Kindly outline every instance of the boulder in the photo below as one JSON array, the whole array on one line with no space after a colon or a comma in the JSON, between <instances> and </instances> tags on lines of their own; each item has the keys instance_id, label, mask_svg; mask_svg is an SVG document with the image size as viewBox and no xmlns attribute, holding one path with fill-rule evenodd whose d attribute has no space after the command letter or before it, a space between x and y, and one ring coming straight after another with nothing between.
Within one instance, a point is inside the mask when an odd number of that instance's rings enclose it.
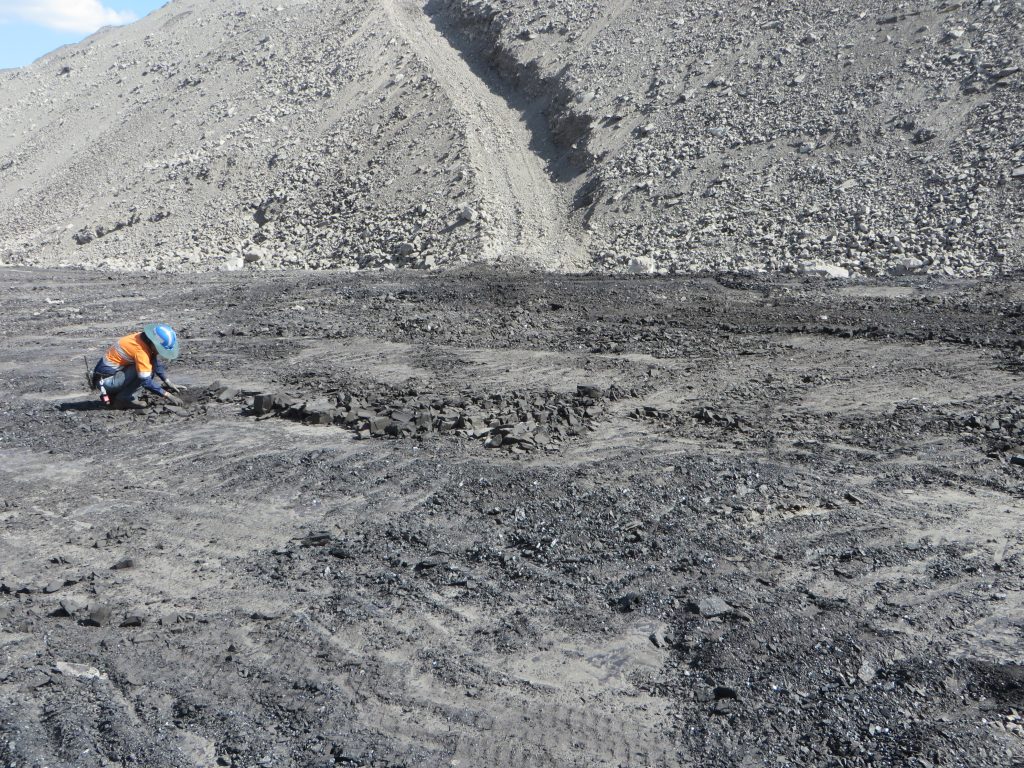
<instances>
[{"instance_id":1,"label":"boulder","mask_svg":"<svg viewBox=\"0 0 1024 768\"><path fill-rule=\"evenodd\" d=\"M805 275L841 279L850 278L850 272L845 268L837 265L829 264L819 260L802 263L800 268L800 272Z\"/></svg>"},{"instance_id":2,"label":"boulder","mask_svg":"<svg viewBox=\"0 0 1024 768\"><path fill-rule=\"evenodd\" d=\"M656 264L653 258L645 256L631 258L626 270L631 274L650 274L654 272L656 268Z\"/></svg>"}]
</instances>

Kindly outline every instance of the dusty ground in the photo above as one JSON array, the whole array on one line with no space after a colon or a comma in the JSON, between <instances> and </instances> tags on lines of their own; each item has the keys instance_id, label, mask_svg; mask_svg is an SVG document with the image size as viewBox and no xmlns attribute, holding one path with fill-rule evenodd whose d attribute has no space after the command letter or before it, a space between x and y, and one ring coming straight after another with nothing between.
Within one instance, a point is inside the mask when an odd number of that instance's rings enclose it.
<instances>
[{"instance_id":1,"label":"dusty ground","mask_svg":"<svg viewBox=\"0 0 1024 768\"><path fill-rule=\"evenodd\" d=\"M825 283L723 279L625 279L489 274L328 274L171 276L6 269L0 276L0 764L7 766L371 765L376 766L1018 766L1024 764L1022 622L1024 423L1021 383L1024 286L1018 282ZM495 403L575 392L577 384L616 385L621 398L602 402L557 445L523 453L457 433L359 440L350 429L247 415L244 392L275 391L315 399L346 392L455 400L492 395ZM164 313L184 334L185 352L173 371L197 395L187 414L103 412L82 392L82 354L94 359L112 338ZM204 393L216 379L244 390L224 403Z\"/></svg>"}]
</instances>

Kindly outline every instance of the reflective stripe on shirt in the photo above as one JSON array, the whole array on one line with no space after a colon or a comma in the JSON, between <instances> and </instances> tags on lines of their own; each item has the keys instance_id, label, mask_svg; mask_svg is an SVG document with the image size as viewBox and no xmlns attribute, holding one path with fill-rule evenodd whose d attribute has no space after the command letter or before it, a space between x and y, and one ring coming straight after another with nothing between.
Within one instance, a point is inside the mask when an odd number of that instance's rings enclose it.
<instances>
[{"instance_id":1,"label":"reflective stripe on shirt","mask_svg":"<svg viewBox=\"0 0 1024 768\"><path fill-rule=\"evenodd\" d=\"M143 332L138 332L123 337L110 347L105 356L106 360L114 367L121 369L134 365L140 378L145 378L151 376L154 368L152 356L147 346Z\"/></svg>"}]
</instances>

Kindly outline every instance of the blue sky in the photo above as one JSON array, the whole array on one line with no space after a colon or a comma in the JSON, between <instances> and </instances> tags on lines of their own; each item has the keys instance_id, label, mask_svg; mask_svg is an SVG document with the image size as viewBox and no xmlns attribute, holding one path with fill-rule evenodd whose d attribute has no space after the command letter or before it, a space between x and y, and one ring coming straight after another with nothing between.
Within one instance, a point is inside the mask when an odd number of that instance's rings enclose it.
<instances>
[{"instance_id":1,"label":"blue sky","mask_svg":"<svg viewBox=\"0 0 1024 768\"><path fill-rule=\"evenodd\" d=\"M166 0L0 0L0 69L25 65L60 46L80 41L104 24L123 23L142 17L165 4Z\"/></svg>"}]
</instances>

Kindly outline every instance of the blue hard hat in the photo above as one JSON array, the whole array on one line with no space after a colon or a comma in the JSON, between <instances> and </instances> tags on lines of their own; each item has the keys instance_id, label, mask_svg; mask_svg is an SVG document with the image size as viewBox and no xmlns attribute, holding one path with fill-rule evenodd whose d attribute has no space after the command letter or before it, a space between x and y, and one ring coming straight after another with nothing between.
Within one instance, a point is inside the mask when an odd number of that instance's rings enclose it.
<instances>
[{"instance_id":1,"label":"blue hard hat","mask_svg":"<svg viewBox=\"0 0 1024 768\"><path fill-rule=\"evenodd\" d=\"M168 360L174 360L179 356L180 350L177 334L170 325L163 323L146 325L143 331L145 335L155 347L158 355Z\"/></svg>"}]
</instances>

